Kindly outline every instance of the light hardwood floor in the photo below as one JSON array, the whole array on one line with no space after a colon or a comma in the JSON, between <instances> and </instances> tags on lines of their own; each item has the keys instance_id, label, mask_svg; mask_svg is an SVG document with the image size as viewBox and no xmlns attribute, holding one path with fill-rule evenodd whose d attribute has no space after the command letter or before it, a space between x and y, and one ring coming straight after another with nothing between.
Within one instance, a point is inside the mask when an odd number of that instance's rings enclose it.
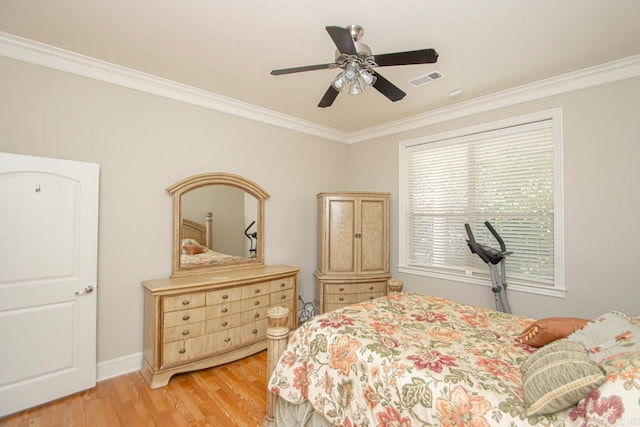
<instances>
[{"instance_id":1,"label":"light hardwood floor","mask_svg":"<svg viewBox=\"0 0 640 427\"><path fill-rule=\"evenodd\" d=\"M148 388L138 371L100 382L94 388L54 402L0 419L0 427L28 426L33 427L72 426L85 426L126 427L149 426L168 427L179 426L252 427L261 426L266 408L266 387L267 355L265 351L252 356L224 365L195 372L175 375L166 387L155 389Z\"/></svg>"}]
</instances>

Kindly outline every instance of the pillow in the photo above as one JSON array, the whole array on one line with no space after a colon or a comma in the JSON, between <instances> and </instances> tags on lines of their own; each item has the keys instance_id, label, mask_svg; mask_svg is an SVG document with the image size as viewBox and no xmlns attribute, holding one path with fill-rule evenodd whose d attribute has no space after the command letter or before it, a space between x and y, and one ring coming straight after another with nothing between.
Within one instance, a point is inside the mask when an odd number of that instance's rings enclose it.
<instances>
[{"instance_id":1,"label":"pillow","mask_svg":"<svg viewBox=\"0 0 640 427\"><path fill-rule=\"evenodd\" d=\"M550 414L569 407L576 404L590 392L604 382L605 376L600 367L588 357L586 349L581 342L561 339L538 350L520 365L524 401L528 406L526 416Z\"/></svg>"},{"instance_id":2,"label":"pillow","mask_svg":"<svg viewBox=\"0 0 640 427\"><path fill-rule=\"evenodd\" d=\"M578 341L584 344L588 351L589 357L597 363L609 357L615 356L627 352L640 351L640 327L634 325L626 315L619 312L613 311L604 314L592 320L582 329L573 333L567 337L569 340Z\"/></svg>"},{"instance_id":3,"label":"pillow","mask_svg":"<svg viewBox=\"0 0 640 427\"><path fill-rule=\"evenodd\" d=\"M186 248L185 247L189 245L200 245L200 243L195 239L187 238L189 239L182 239L181 242L181 249L182 247L181 253L183 254L187 254Z\"/></svg>"},{"instance_id":4,"label":"pillow","mask_svg":"<svg viewBox=\"0 0 640 427\"><path fill-rule=\"evenodd\" d=\"M570 334L584 327L589 320L585 319L568 317L551 317L535 321L524 330L515 340L521 344L527 344L533 347L541 347L558 339L565 338Z\"/></svg>"},{"instance_id":5,"label":"pillow","mask_svg":"<svg viewBox=\"0 0 640 427\"><path fill-rule=\"evenodd\" d=\"M205 252L205 247L204 247L200 245L192 244L188 244L183 246L183 253L185 254L192 255L199 254Z\"/></svg>"}]
</instances>

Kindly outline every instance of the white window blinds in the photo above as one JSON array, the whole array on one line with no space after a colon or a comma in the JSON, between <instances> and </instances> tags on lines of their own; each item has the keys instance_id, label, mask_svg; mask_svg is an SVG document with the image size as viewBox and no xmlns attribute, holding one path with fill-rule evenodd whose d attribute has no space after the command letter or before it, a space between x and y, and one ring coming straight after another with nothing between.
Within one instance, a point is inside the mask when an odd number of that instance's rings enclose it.
<instances>
[{"instance_id":1,"label":"white window blinds","mask_svg":"<svg viewBox=\"0 0 640 427\"><path fill-rule=\"evenodd\" d=\"M513 255L507 258L507 279L525 285L554 287L555 272L554 169L554 139L553 120L547 119L433 142L412 144L406 147L404 167L404 252L402 265L467 276L484 276L488 270L480 258L467 248L464 224L469 223L478 242L498 248L498 244L483 224L488 220L500 234Z\"/></svg>"}]
</instances>

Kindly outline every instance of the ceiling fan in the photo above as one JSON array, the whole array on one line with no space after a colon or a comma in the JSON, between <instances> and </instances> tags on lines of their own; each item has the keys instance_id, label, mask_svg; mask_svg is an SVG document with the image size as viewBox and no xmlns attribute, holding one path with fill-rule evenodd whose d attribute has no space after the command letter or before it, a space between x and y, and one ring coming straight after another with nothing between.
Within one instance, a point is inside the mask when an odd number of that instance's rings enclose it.
<instances>
[{"instance_id":1,"label":"ceiling fan","mask_svg":"<svg viewBox=\"0 0 640 427\"><path fill-rule=\"evenodd\" d=\"M323 108L331 106L342 89L348 88L348 93L354 95L361 93L368 86L372 86L389 99L394 102L403 98L407 94L385 78L372 68L379 67L401 65L433 63L437 62L438 54L434 49L429 49L373 55L369 46L359 41L365 31L358 25L350 25L345 28L337 26L327 26L326 29L336 46L335 62L275 70L271 71L271 75L281 75L307 71L338 68L344 69L333 81L320 101L318 107Z\"/></svg>"}]
</instances>

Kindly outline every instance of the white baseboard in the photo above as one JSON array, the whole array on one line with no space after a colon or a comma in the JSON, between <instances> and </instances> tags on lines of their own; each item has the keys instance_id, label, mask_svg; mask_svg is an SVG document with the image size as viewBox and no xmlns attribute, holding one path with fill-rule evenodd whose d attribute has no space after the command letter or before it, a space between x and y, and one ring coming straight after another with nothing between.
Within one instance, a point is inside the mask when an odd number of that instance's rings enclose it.
<instances>
[{"instance_id":1,"label":"white baseboard","mask_svg":"<svg viewBox=\"0 0 640 427\"><path fill-rule=\"evenodd\" d=\"M132 372L140 370L142 363L142 352L132 354L98 363L97 366L97 382Z\"/></svg>"}]
</instances>

